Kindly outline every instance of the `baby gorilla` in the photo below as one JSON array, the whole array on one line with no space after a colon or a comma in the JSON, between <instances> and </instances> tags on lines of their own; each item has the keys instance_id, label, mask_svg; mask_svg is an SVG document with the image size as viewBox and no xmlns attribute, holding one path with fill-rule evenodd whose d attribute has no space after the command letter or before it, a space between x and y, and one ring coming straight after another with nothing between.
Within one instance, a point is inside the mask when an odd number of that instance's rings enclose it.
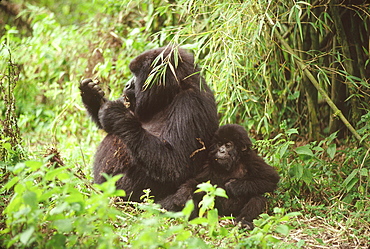
<instances>
[{"instance_id":1,"label":"baby gorilla","mask_svg":"<svg viewBox=\"0 0 370 249\"><path fill-rule=\"evenodd\" d=\"M252 144L245 129L239 125L228 124L220 127L216 133L210 154L209 161L195 178L189 180L182 185L175 194L169 196L160 202L163 208L173 211L178 211L182 209L188 199L193 198L196 208L203 195L193 194L198 183L210 180L211 183L225 189L229 198L217 197L215 206L219 211L220 215L236 217L236 221L241 223L243 227L252 229L253 225L252 220L262 213L266 205L266 199L262 194L274 191L280 178L275 169L269 165L251 148ZM198 210L194 210L195 215Z\"/></svg>"}]
</instances>

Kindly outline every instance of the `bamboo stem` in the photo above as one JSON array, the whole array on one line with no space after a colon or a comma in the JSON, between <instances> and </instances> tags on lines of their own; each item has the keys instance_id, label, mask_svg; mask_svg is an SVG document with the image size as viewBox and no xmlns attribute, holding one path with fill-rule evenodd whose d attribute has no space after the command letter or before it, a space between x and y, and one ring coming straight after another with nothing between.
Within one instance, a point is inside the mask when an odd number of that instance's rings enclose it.
<instances>
[{"instance_id":1,"label":"bamboo stem","mask_svg":"<svg viewBox=\"0 0 370 249\"><path fill-rule=\"evenodd\" d=\"M283 45L288 53L292 55L297 65L316 88L333 111L335 116L339 116L339 117L345 125L355 137L357 139L367 148L370 149L370 145L364 141L362 141L362 138L346 118L341 111L330 98L323 88L321 87L316 79L313 75L308 69L309 68L293 50L277 30L278 29L273 29L275 30L274 35L278 38L279 42Z\"/></svg>"}]
</instances>

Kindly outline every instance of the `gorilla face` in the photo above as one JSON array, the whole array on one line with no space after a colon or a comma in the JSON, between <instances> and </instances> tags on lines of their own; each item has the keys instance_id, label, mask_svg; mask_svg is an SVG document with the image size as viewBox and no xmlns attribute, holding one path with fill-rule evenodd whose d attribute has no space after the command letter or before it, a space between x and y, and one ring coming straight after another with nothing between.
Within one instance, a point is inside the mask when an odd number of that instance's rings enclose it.
<instances>
[{"instance_id":1,"label":"gorilla face","mask_svg":"<svg viewBox=\"0 0 370 249\"><path fill-rule=\"evenodd\" d=\"M224 143L221 142L217 143L214 150L210 154L213 155L214 162L213 164L219 169L229 171L234 168L235 163L238 161L239 157L238 158L238 153L234 143L232 141L228 141Z\"/></svg>"},{"instance_id":2,"label":"gorilla face","mask_svg":"<svg viewBox=\"0 0 370 249\"><path fill-rule=\"evenodd\" d=\"M161 112L171 105L173 100L186 84L200 81L199 75L194 72L199 70L194 65L192 57L188 58L188 56L183 50L179 49L181 57L176 59L174 54L171 48L165 49L161 48L152 50L145 52L137 57L130 63L129 67L134 76L126 85L124 92L125 98L130 104L130 109L141 122L148 122L157 114ZM174 70L170 70L171 66L175 65L174 61L178 61L177 66ZM192 85L196 90L199 86L195 84ZM167 55L169 58L165 59ZM157 59L160 54L161 56Z\"/></svg>"}]
</instances>

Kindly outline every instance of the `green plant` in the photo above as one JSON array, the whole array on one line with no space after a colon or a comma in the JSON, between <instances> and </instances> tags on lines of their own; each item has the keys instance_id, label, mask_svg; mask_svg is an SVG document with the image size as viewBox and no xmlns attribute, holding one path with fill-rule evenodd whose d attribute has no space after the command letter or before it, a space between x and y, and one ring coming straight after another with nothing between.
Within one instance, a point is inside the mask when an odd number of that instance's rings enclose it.
<instances>
[{"instance_id":1,"label":"green plant","mask_svg":"<svg viewBox=\"0 0 370 249\"><path fill-rule=\"evenodd\" d=\"M159 209L158 205L154 205L151 203L138 204L138 207L142 212L140 215L133 217L129 220L125 220L130 227L125 232L127 238L130 238L129 245L135 248L209 248L204 241L196 236L189 226L186 220L186 216L184 212L173 213L169 212L164 213Z\"/></svg>"},{"instance_id":2,"label":"green plant","mask_svg":"<svg viewBox=\"0 0 370 249\"><path fill-rule=\"evenodd\" d=\"M4 186L5 190L13 189L13 195L4 211L6 218L6 228L1 233L3 240L4 246L21 248L32 247L52 247L56 248L75 247L86 248L92 246L100 248L111 247L119 241L119 236L115 233L114 225L117 220L118 211L109 205L110 197L124 195L124 191L115 189L115 183L119 176L113 178L101 185L96 185L97 193L93 187L86 188L87 181L75 174L69 167L37 161L28 161L14 165L10 170L15 176Z\"/></svg>"},{"instance_id":3,"label":"green plant","mask_svg":"<svg viewBox=\"0 0 370 249\"><path fill-rule=\"evenodd\" d=\"M279 248L283 243L275 234L281 235L285 237L289 235L289 232L294 228L286 223L290 220L290 219L301 215L301 213L297 212L285 213L285 210L281 208L274 208L274 217L267 214L260 214L261 218L253 222L257 226L250 232L250 236L242 240L239 244L240 247L253 248L262 248L260 249L269 248ZM290 248L302 247L304 245L304 241L300 241L295 245Z\"/></svg>"},{"instance_id":4,"label":"green plant","mask_svg":"<svg viewBox=\"0 0 370 249\"><path fill-rule=\"evenodd\" d=\"M4 108L0 108L0 146L0 163L2 164L6 162L14 163L19 161L23 156L23 151L21 145L22 141L18 124L18 119L16 113L16 106L14 94L14 88L16 88L19 71L12 58L12 52L10 47L6 45L4 40L0 38L0 61L5 62L0 67L0 102ZM12 33L9 29L5 36L9 38Z\"/></svg>"},{"instance_id":5,"label":"green plant","mask_svg":"<svg viewBox=\"0 0 370 249\"><path fill-rule=\"evenodd\" d=\"M228 233L224 228L219 226L218 211L215 207L215 198L218 197L228 198L224 189L220 188L219 189L216 185L212 185L208 180L208 182L202 183L197 185L198 189L194 193L204 192L205 193L202 199L199 204L199 217L196 218L190 221L190 224L196 225L201 224L205 226L208 231L209 236L213 236L224 235Z\"/></svg>"}]
</instances>

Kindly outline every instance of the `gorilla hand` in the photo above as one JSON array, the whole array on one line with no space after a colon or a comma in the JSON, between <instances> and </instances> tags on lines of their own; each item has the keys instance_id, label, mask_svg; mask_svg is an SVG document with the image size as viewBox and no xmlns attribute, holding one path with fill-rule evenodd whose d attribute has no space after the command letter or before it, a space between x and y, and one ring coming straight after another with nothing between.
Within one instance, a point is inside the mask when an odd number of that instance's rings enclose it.
<instances>
[{"instance_id":1,"label":"gorilla hand","mask_svg":"<svg viewBox=\"0 0 370 249\"><path fill-rule=\"evenodd\" d=\"M225 185L225 189L228 196L229 197L234 197L235 195L235 190L234 192L235 187L233 186L233 182L237 181L235 180L237 179L230 179Z\"/></svg>"},{"instance_id":2,"label":"gorilla hand","mask_svg":"<svg viewBox=\"0 0 370 249\"><path fill-rule=\"evenodd\" d=\"M103 104L99 111L99 120L101 124L103 129L108 133L112 133L115 132L120 131L122 126L121 123L133 118L133 115L128 108L126 108L123 97L119 99L114 101L108 101Z\"/></svg>"},{"instance_id":3,"label":"gorilla hand","mask_svg":"<svg viewBox=\"0 0 370 249\"><path fill-rule=\"evenodd\" d=\"M81 81L79 88L81 91L82 101L83 99L84 104L89 105L101 105L105 102L104 95L105 95L104 91L100 88L99 83L98 81L90 79L85 79Z\"/></svg>"},{"instance_id":4,"label":"gorilla hand","mask_svg":"<svg viewBox=\"0 0 370 249\"><path fill-rule=\"evenodd\" d=\"M104 96L105 95L104 91L100 88L98 81L90 79L85 79L81 81L79 88L80 90L83 103L92 119L98 126L100 129L102 126L100 122L99 123L98 113L101 107L107 100Z\"/></svg>"}]
</instances>

